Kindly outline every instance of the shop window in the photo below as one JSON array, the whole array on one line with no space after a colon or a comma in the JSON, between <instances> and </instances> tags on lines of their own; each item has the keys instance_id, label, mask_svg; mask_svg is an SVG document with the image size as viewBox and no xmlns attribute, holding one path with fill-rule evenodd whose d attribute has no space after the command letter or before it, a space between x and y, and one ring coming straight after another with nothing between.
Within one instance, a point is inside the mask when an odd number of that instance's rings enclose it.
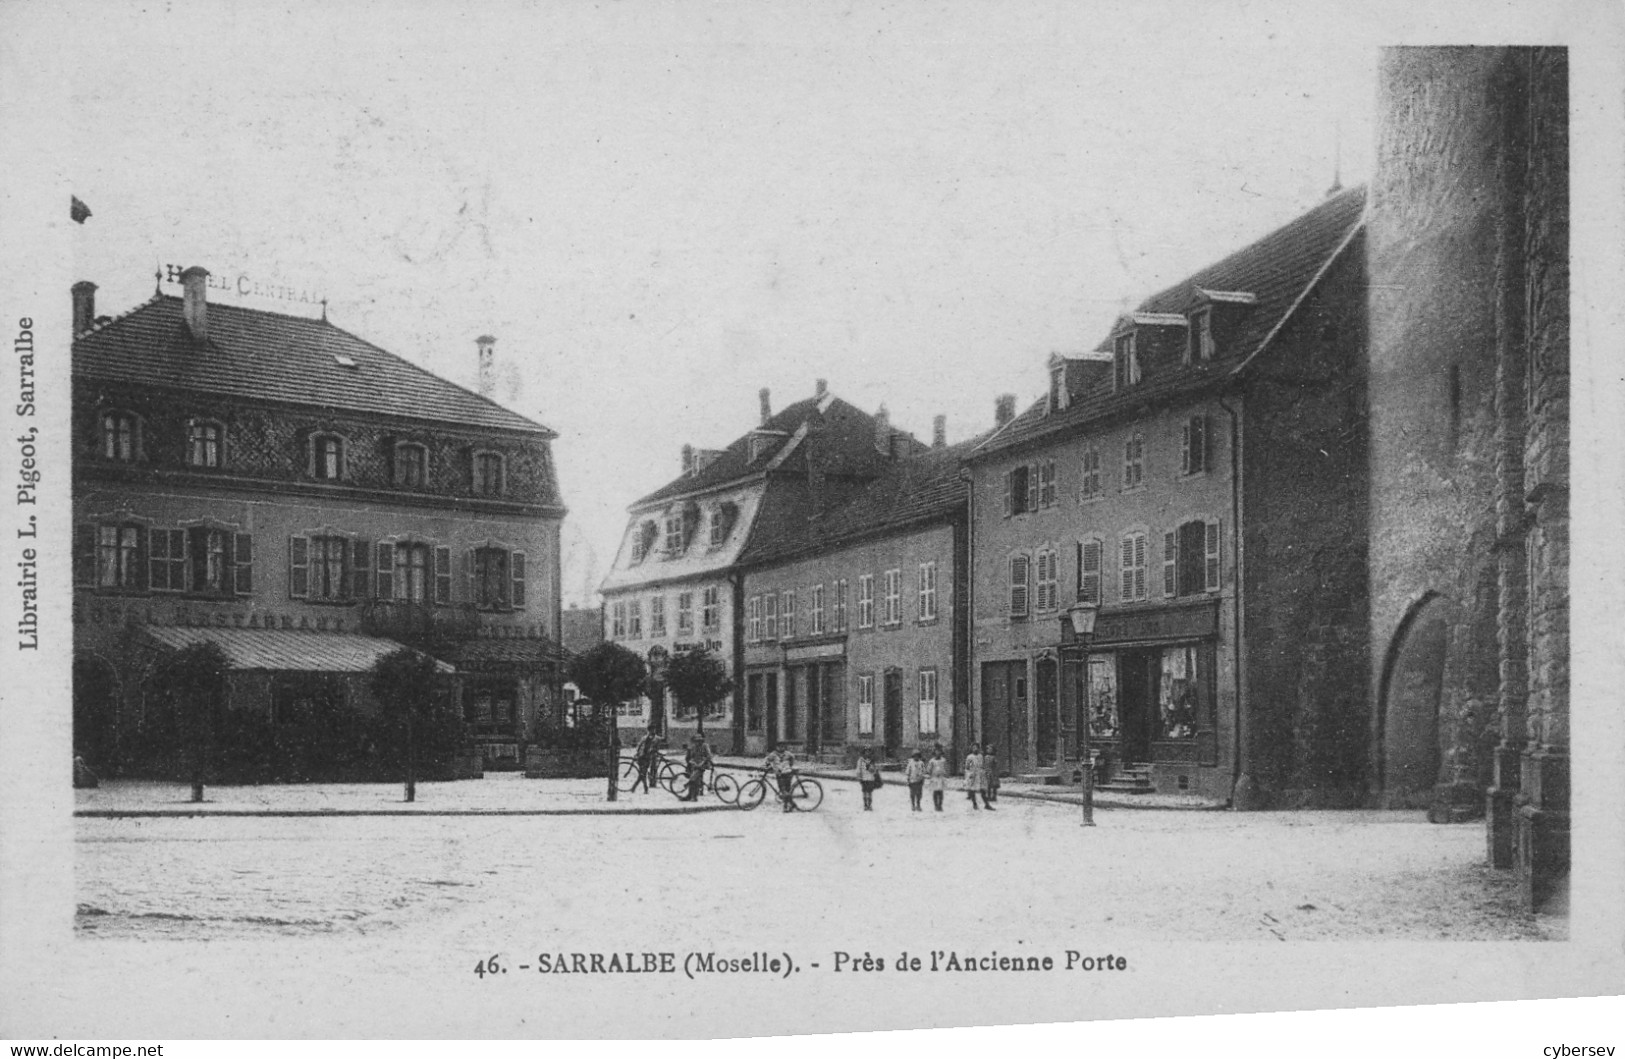
<instances>
[{"instance_id":1,"label":"shop window","mask_svg":"<svg viewBox=\"0 0 1625 1059\"><path fill-rule=\"evenodd\" d=\"M186 452L188 465L197 468L220 468L223 462L224 429L220 423L205 419L192 418L187 421L187 431Z\"/></svg>"},{"instance_id":2,"label":"shop window","mask_svg":"<svg viewBox=\"0 0 1625 1059\"><path fill-rule=\"evenodd\" d=\"M762 732L765 727L765 681L770 678L765 674L755 673L748 676L747 685L746 727L749 732Z\"/></svg>"},{"instance_id":3,"label":"shop window","mask_svg":"<svg viewBox=\"0 0 1625 1059\"><path fill-rule=\"evenodd\" d=\"M1163 649L1158 694L1158 719L1159 737L1165 739L1192 739L1196 733L1200 703L1198 672L1198 654L1196 646L1180 646Z\"/></svg>"},{"instance_id":4,"label":"shop window","mask_svg":"<svg viewBox=\"0 0 1625 1059\"><path fill-rule=\"evenodd\" d=\"M1090 656L1088 670L1088 699L1090 734L1094 739L1116 739L1120 733L1116 661L1114 655Z\"/></svg>"}]
</instances>

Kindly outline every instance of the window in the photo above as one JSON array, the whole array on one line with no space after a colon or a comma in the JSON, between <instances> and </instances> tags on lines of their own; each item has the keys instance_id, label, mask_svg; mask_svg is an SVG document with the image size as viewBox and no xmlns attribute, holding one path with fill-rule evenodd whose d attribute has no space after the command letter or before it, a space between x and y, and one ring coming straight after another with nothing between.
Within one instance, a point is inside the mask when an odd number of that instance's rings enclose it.
<instances>
[{"instance_id":1,"label":"window","mask_svg":"<svg viewBox=\"0 0 1625 1059\"><path fill-rule=\"evenodd\" d=\"M1164 533L1163 550L1163 595L1173 597L1179 594L1176 564L1176 559L1180 554L1177 541L1177 534L1174 530Z\"/></svg>"},{"instance_id":2,"label":"window","mask_svg":"<svg viewBox=\"0 0 1625 1059\"><path fill-rule=\"evenodd\" d=\"M872 736L874 732L874 689L875 679L872 674L859 674L858 679L858 730L860 736Z\"/></svg>"},{"instance_id":3,"label":"window","mask_svg":"<svg viewBox=\"0 0 1625 1059\"><path fill-rule=\"evenodd\" d=\"M1124 443L1124 467L1122 489L1127 491L1139 488L1143 483L1144 455L1144 441L1142 433L1134 432Z\"/></svg>"},{"instance_id":4,"label":"window","mask_svg":"<svg viewBox=\"0 0 1625 1059\"><path fill-rule=\"evenodd\" d=\"M351 594L348 576L351 549L349 540L341 537L310 537L308 541L308 592L302 594L304 598L321 601L336 601L347 600Z\"/></svg>"},{"instance_id":5,"label":"window","mask_svg":"<svg viewBox=\"0 0 1625 1059\"><path fill-rule=\"evenodd\" d=\"M768 640L774 640L778 638L778 597L776 593L769 592L764 595L763 600L764 622L764 638Z\"/></svg>"},{"instance_id":6,"label":"window","mask_svg":"<svg viewBox=\"0 0 1625 1059\"><path fill-rule=\"evenodd\" d=\"M219 423L201 419L189 419L187 423L187 462L191 467L208 468L219 468L222 464L222 444L223 432Z\"/></svg>"},{"instance_id":7,"label":"window","mask_svg":"<svg viewBox=\"0 0 1625 1059\"><path fill-rule=\"evenodd\" d=\"M645 559L652 548L658 533L658 529L652 520L645 520L639 524L634 533L632 560L633 564L640 563Z\"/></svg>"},{"instance_id":8,"label":"window","mask_svg":"<svg viewBox=\"0 0 1625 1059\"><path fill-rule=\"evenodd\" d=\"M1040 490L1039 471L1036 465L1025 465L1011 469L1006 473L1004 481L1004 512L1006 516L1028 513L1038 509L1040 501ZM1053 490L1053 477L1051 484Z\"/></svg>"},{"instance_id":9,"label":"window","mask_svg":"<svg viewBox=\"0 0 1625 1059\"><path fill-rule=\"evenodd\" d=\"M641 599L628 600L627 613L627 635L629 639L636 640L643 638L643 608Z\"/></svg>"},{"instance_id":10,"label":"window","mask_svg":"<svg viewBox=\"0 0 1625 1059\"><path fill-rule=\"evenodd\" d=\"M664 595L657 595L650 600L650 637L655 638L662 638L667 635L666 602Z\"/></svg>"},{"instance_id":11,"label":"window","mask_svg":"<svg viewBox=\"0 0 1625 1059\"><path fill-rule=\"evenodd\" d=\"M858 616L858 629L872 628L874 624L874 576L865 574L859 577L857 604Z\"/></svg>"},{"instance_id":12,"label":"window","mask_svg":"<svg viewBox=\"0 0 1625 1059\"><path fill-rule=\"evenodd\" d=\"M1184 360L1186 364L1211 360L1215 352L1215 346L1212 331L1212 314L1210 308L1204 307L1193 312L1190 317L1188 341Z\"/></svg>"},{"instance_id":13,"label":"window","mask_svg":"<svg viewBox=\"0 0 1625 1059\"><path fill-rule=\"evenodd\" d=\"M674 512L666 516L664 526L664 539L663 550L668 557L681 555L684 550L684 520L681 512Z\"/></svg>"},{"instance_id":14,"label":"window","mask_svg":"<svg viewBox=\"0 0 1625 1059\"><path fill-rule=\"evenodd\" d=\"M1189 417L1182 427L1181 450L1181 474L1192 475L1204 473L1209 470L1209 434L1207 417L1203 415Z\"/></svg>"},{"instance_id":15,"label":"window","mask_svg":"<svg viewBox=\"0 0 1625 1059\"><path fill-rule=\"evenodd\" d=\"M784 590L781 595L780 618L780 639L791 639L796 635L797 599L797 594L795 590Z\"/></svg>"},{"instance_id":16,"label":"window","mask_svg":"<svg viewBox=\"0 0 1625 1059\"><path fill-rule=\"evenodd\" d=\"M413 443L398 443L394 450L394 484L399 487L412 488L423 488L427 483L427 472L428 454L425 446Z\"/></svg>"},{"instance_id":17,"label":"window","mask_svg":"<svg viewBox=\"0 0 1625 1059\"><path fill-rule=\"evenodd\" d=\"M934 737L937 733L937 697L938 675L936 669L919 670L918 679L919 695L918 718L918 735L923 738Z\"/></svg>"},{"instance_id":18,"label":"window","mask_svg":"<svg viewBox=\"0 0 1625 1059\"><path fill-rule=\"evenodd\" d=\"M720 589L716 587L708 587L703 590L702 597L702 623L705 630L710 631L718 629L720 624Z\"/></svg>"},{"instance_id":19,"label":"window","mask_svg":"<svg viewBox=\"0 0 1625 1059\"><path fill-rule=\"evenodd\" d=\"M1082 452L1080 498L1086 500L1100 497L1102 492L1100 452L1095 443L1089 442Z\"/></svg>"},{"instance_id":20,"label":"window","mask_svg":"<svg viewBox=\"0 0 1625 1059\"><path fill-rule=\"evenodd\" d=\"M476 495L485 496L502 496L505 491L505 464L503 456L497 453L485 452L476 452L473 457L473 490Z\"/></svg>"},{"instance_id":21,"label":"window","mask_svg":"<svg viewBox=\"0 0 1625 1059\"><path fill-rule=\"evenodd\" d=\"M825 587L822 583L811 587L809 591L810 623L809 634L815 636L825 634Z\"/></svg>"},{"instance_id":22,"label":"window","mask_svg":"<svg viewBox=\"0 0 1625 1059\"><path fill-rule=\"evenodd\" d=\"M144 544L147 534L144 527L133 524L83 524L74 529L74 581L79 586L116 589L139 590L145 588L146 565Z\"/></svg>"},{"instance_id":23,"label":"window","mask_svg":"<svg viewBox=\"0 0 1625 1059\"><path fill-rule=\"evenodd\" d=\"M473 595L475 604L484 608L524 607L525 603L526 566L524 553L494 546L485 546L474 550L472 558Z\"/></svg>"},{"instance_id":24,"label":"window","mask_svg":"<svg viewBox=\"0 0 1625 1059\"><path fill-rule=\"evenodd\" d=\"M747 602L747 641L754 643L759 642L763 639L762 632L762 601L760 596L751 596Z\"/></svg>"},{"instance_id":25,"label":"window","mask_svg":"<svg viewBox=\"0 0 1625 1059\"><path fill-rule=\"evenodd\" d=\"M1116 336L1113 344L1114 376L1114 388L1119 390L1141 382L1141 372L1134 331L1128 331Z\"/></svg>"},{"instance_id":26,"label":"window","mask_svg":"<svg viewBox=\"0 0 1625 1059\"><path fill-rule=\"evenodd\" d=\"M1192 520L1181 525L1177 530L1164 534L1164 592L1170 596L1186 596L1220 589L1220 524L1215 520Z\"/></svg>"},{"instance_id":27,"label":"window","mask_svg":"<svg viewBox=\"0 0 1625 1059\"><path fill-rule=\"evenodd\" d=\"M731 503L723 503L718 505L712 510L710 524L709 543L710 547L718 547L725 543L729 535L737 513L737 506Z\"/></svg>"},{"instance_id":28,"label":"window","mask_svg":"<svg viewBox=\"0 0 1625 1059\"><path fill-rule=\"evenodd\" d=\"M156 592L183 592L187 587L186 531L178 529L154 529L149 532L149 587Z\"/></svg>"},{"instance_id":29,"label":"window","mask_svg":"<svg viewBox=\"0 0 1625 1059\"><path fill-rule=\"evenodd\" d=\"M618 600L613 602L611 609L611 638L616 640L626 638L627 618L627 608L625 600Z\"/></svg>"},{"instance_id":30,"label":"window","mask_svg":"<svg viewBox=\"0 0 1625 1059\"><path fill-rule=\"evenodd\" d=\"M891 569L884 572L884 601L883 624L889 626L899 625L902 619L901 612L901 569Z\"/></svg>"},{"instance_id":31,"label":"window","mask_svg":"<svg viewBox=\"0 0 1625 1059\"><path fill-rule=\"evenodd\" d=\"M107 411L101 416L102 455L107 459L123 462L134 462L139 458L140 426L138 418L130 413L118 411Z\"/></svg>"},{"instance_id":32,"label":"window","mask_svg":"<svg viewBox=\"0 0 1625 1059\"><path fill-rule=\"evenodd\" d=\"M429 599L430 550L428 545L421 543L402 543L394 546L393 598L402 602L423 603Z\"/></svg>"},{"instance_id":33,"label":"window","mask_svg":"<svg viewBox=\"0 0 1625 1059\"><path fill-rule=\"evenodd\" d=\"M1035 557L1036 574L1035 597L1035 611L1040 612L1054 611L1058 606L1058 555L1054 550L1046 549L1038 552Z\"/></svg>"},{"instance_id":34,"label":"window","mask_svg":"<svg viewBox=\"0 0 1625 1059\"><path fill-rule=\"evenodd\" d=\"M935 560L919 564L918 587L918 620L923 622L936 620L937 614L937 565Z\"/></svg>"},{"instance_id":35,"label":"window","mask_svg":"<svg viewBox=\"0 0 1625 1059\"><path fill-rule=\"evenodd\" d=\"M848 628L848 593L849 585L847 579L838 579L834 584L833 621L833 629L837 632L845 632Z\"/></svg>"},{"instance_id":36,"label":"window","mask_svg":"<svg viewBox=\"0 0 1625 1059\"><path fill-rule=\"evenodd\" d=\"M1038 465L1039 496L1037 505L1041 508L1049 508L1055 506L1057 497L1056 480L1056 465L1054 460L1047 460Z\"/></svg>"},{"instance_id":37,"label":"window","mask_svg":"<svg viewBox=\"0 0 1625 1059\"><path fill-rule=\"evenodd\" d=\"M434 547L434 602L438 605L449 605L452 601L451 547L446 546ZM521 564L515 574L516 584L522 586L523 578L523 556L516 553L515 559ZM521 586L519 596L516 600L516 606L523 605ZM359 597L363 590L358 586L356 590Z\"/></svg>"},{"instance_id":38,"label":"window","mask_svg":"<svg viewBox=\"0 0 1625 1059\"><path fill-rule=\"evenodd\" d=\"M691 633L694 627L693 620L693 592L680 592L678 596L677 611L677 630L679 634Z\"/></svg>"},{"instance_id":39,"label":"window","mask_svg":"<svg viewBox=\"0 0 1625 1059\"><path fill-rule=\"evenodd\" d=\"M1026 617L1029 612L1029 593L1030 559L1024 555L1011 556L1009 563L1009 613L1011 617Z\"/></svg>"},{"instance_id":40,"label":"window","mask_svg":"<svg viewBox=\"0 0 1625 1059\"><path fill-rule=\"evenodd\" d=\"M344 441L339 436L330 434L319 434L312 437L310 471L313 477L324 480L338 480L344 476Z\"/></svg>"},{"instance_id":41,"label":"window","mask_svg":"<svg viewBox=\"0 0 1625 1059\"><path fill-rule=\"evenodd\" d=\"M1141 601L1147 599L1147 535L1143 532L1130 532L1121 537L1121 565L1120 598L1122 602Z\"/></svg>"},{"instance_id":42,"label":"window","mask_svg":"<svg viewBox=\"0 0 1625 1059\"><path fill-rule=\"evenodd\" d=\"M1077 601L1098 606L1103 602L1102 591L1103 542L1098 538L1087 538L1077 544Z\"/></svg>"}]
</instances>

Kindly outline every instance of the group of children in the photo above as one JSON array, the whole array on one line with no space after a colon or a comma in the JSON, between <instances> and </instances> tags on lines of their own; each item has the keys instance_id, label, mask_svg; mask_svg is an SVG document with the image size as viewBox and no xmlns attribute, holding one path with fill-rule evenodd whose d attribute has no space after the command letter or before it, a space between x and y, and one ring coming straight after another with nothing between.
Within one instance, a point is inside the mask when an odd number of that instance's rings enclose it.
<instances>
[{"instance_id":1,"label":"group of children","mask_svg":"<svg viewBox=\"0 0 1625 1059\"><path fill-rule=\"evenodd\" d=\"M920 750L915 750L905 764L904 778L909 790L912 811L923 811L923 793L929 783L935 811L942 811L949 772L949 764L944 750L939 744L928 761ZM999 785L997 766L993 748L990 743L984 749L973 746L965 762L962 785L974 809L993 809ZM873 792L883 784L873 748L865 747L860 753L856 768L865 812L873 809Z\"/></svg>"}]
</instances>

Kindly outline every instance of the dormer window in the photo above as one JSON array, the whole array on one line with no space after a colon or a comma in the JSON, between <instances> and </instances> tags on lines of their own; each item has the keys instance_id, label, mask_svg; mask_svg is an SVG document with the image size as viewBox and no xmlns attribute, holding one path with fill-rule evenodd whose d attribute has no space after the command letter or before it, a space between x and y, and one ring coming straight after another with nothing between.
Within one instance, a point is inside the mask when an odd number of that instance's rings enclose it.
<instances>
[{"instance_id":1,"label":"dormer window","mask_svg":"<svg viewBox=\"0 0 1625 1059\"><path fill-rule=\"evenodd\" d=\"M313 435L311 441L310 472L313 478L334 481L344 478L345 473L345 442L341 436L329 433Z\"/></svg>"},{"instance_id":2,"label":"dormer window","mask_svg":"<svg viewBox=\"0 0 1625 1059\"><path fill-rule=\"evenodd\" d=\"M1050 376L1049 411L1054 412L1065 410L1069 404L1069 394L1066 384L1066 370L1064 362L1052 364Z\"/></svg>"},{"instance_id":3,"label":"dormer window","mask_svg":"<svg viewBox=\"0 0 1625 1059\"><path fill-rule=\"evenodd\" d=\"M737 514L737 505L725 502L718 505L712 510L710 518L709 546L715 548L725 543L728 538Z\"/></svg>"},{"instance_id":4,"label":"dormer window","mask_svg":"<svg viewBox=\"0 0 1625 1059\"><path fill-rule=\"evenodd\" d=\"M412 488L421 488L427 485L428 452L424 445L410 442L400 442L395 445L393 457L394 484L399 487Z\"/></svg>"},{"instance_id":5,"label":"dormer window","mask_svg":"<svg viewBox=\"0 0 1625 1059\"><path fill-rule=\"evenodd\" d=\"M753 435L749 440L749 452L748 456L749 462L754 463L766 454L771 444L771 439L764 435Z\"/></svg>"},{"instance_id":6,"label":"dormer window","mask_svg":"<svg viewBox=\"0 0 1625 1059\"><path fill-rule=\"evenodd\" d=\"M476 495L485 496L502 496L505 490L505 460L500 454L488 452L476 452L473 457L473 490Z\"/></svg>"},{"instance_id":7,"label":"dormer window","mask_svg":"<svg viewBox=\"0 0 1625 1059\"><path fill-rule=\"evenodd\" d=\"M1212 310L1208 307L1202 307L1192 312L1189 318L1189 329L1184 361L1187 365L1209 361L1215 356L1215 346L1212 330Z\"/></svg>"},{"instance_id":8,"label":"dormer window","mask_svg":"<svg viewBox=\"0 0 1625 1059\"><path fill-rule=\"evenodd\" d=\"M187 421L187 462L189 466L200 468L217 468L222 465L224 432L221 423L205 419L193 418Z\"/></svg>"},{"instance_id":9,"label":"dormer window","mask_svg":"<svg viewBox=\"0 0 1625 1059\"><path fill-rule=\"evenodd\" d=\"M1128 330L1116 335L1113 341L1114 388L1120 390L1139 383L1141 379L1141 369L1136 343L1136 336L1134 330Z\"/></svg>"},{"instance_id":10,"label":"dormer window","mask_svg":"<svg viewBox=\"0 0 1625 1059\"><path fill-rule=\"evenodd\" d=\"M653 520L645 520L637 526L632 543L632 563L640 563L646 559L654 544L658 534L658 528Z\"/></svg>"},{"instance_id":11,"label":"dormer window","mask_svg":"<svg viewBox=\"0 0 1625 1059\"><path fill-rule=\"evenodd\" d=\"M134 462L139 459L141 435L139 418L132 413L113 410L102 413L101 420L101 453L104 458L121 462Z\"/></svg>"}]
</instances>

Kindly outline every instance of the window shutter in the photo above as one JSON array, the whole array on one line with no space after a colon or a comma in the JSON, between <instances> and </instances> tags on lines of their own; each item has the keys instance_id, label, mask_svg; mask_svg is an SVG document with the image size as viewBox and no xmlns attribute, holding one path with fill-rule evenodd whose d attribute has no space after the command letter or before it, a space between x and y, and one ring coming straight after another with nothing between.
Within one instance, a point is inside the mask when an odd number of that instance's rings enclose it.
<instances>
[{"instance_id":1,"label":"window shutter","mask_svg":"<svg viewBox=\"0 0 1625 1059\"><path fill-rule=\"evenodd\" d=\"M346 564L349 568L349 587L350 599L363 600L373 597L373 559L374 555L372 542L362 539L353 539L342 545L346 550Z\"/></svg>"},{"instance_id":2,"label":"window shutter","mask_svg":"<svg viewBox=\"0 0 1625 1059\"><path fill-rule=\"evenodd\" d=\"M376 599L387 601L394 598L394 570L395 560L393 543L379 542L376 548L376 575L374 588Z\"/></svg>"},{"instance_id":3,"label":"window shutter","mask_svg":"<svg viewBox=\"0 0 1625 1059\"><path fill-rule=\"evenodd\" d=\"M1172 531L1164 533L1163 552L1163 592L1165 596L1172 597L1177 595L1176 569L1177 547L1177 534Z\"/></svg>"},{"instance_id":4,"label":"window shutter","mask_svg":"<svg viewBox=\"0 0 1625 1059\"><path fill-rule=\"evenodd\" d=\"M1147 595L1146 575L1147 557L1147 538L1143 533L1134 537L1135 550L1134 555L1135 577L1135 599L1145 599Z\"/></svg>"},{"instance_id":5,"label":"window shutter","mask_svg":"<svg viewBox=\"0 0 1625 1059\"><path fill-rule=\"evenodd\" d=\"M1103 600L1102 584L1103 578L1103 542L1097 539L1083 541L1080 547L1080 576L1079 601L1099 605Z\"/></svg>"},{"instance_id":6,"label":"window shutter","mask_svg":"<svg viewBox=\"0 0 1625 1059\"><path fill-rule=\"evenodd\" d=\"M1014 470L1006 471L1003 477L1003 517L1010 517L1013 513Z\"/></svg>"},{"instance_id":7,"label":"window shutter","mask_svg":"<svg viewBox=\"0 0 1625 1059\"><path fill-rule=\"evenodd\" d=\"M75 524L73 532L73 566L74 584L80 586L94 586L96 581L96 529L95 524Z\"/></svg>"},{"instance_id":8,"label":"window shutter","mask_svg":"<svg viewBox=\"0 0 1625 1059\"><path fill-rule=\"evenodd\" d=\"M1039 507L1040 490L1039 481L1040 465L1036 463L1028 465L1026 479L1026 505L1024 510L1028 512L1036 511Z\"/></svg>"},{"instance_id":9,"label":"window shutter","mask_svg":"<svg viewBox=\"0 0 1625 1059\"><path fill-rule=\"evenodd\" d=\"M1209 469L1208 420L1205 415L1195 417L1192 421L1193 439L1193 472L1205 472Z\"/></svg>"},{"instance_id":10,"label":"window shutter","mask_svg":"<svg viewBox=\"0 0 1625 1059\"><path fill-rule=\"evenodd\" d=\"M251 595L253 591L253 556L252 535L247 533L236 533L234 537L234 563L233 590L236 595Z\"/></svg>"},{"instance_id":11,"label":"window shutter","mask_svg":"<svg viewBox=\"0 0 1625 1059\"><path fill-rule=\"evenodd\" d=\"M1029 560L1023 556L1015 556L1010 561L1010 613L1015 616L1022 616L1028 613L1029 584Z\"/></svg>"},{"instance_id":12,"label":"window shutter","mask_svg":"<svg viewBox=\"0 0 1625 1059\"><path fill-rule=\"evenodd\" d=\"M1120 571L1121 575L1120 592L1120 598L1124 603L1133 600L1133 538L1129 536L1124 536L1121 541Z\"/></svg>"},{"instance_id":13,"label":"window shutter","mask_svg":"<svg viewBox=\"0 0 1625 1059\"><path fill-rule=\"evenodd\" d=\"M1192 474L1196 468L1194 464L1193 432L1195 419L1188 421L1182 425L1181 438L1181 474Z\"/></svg>"},{"instance_id":14,"label":"window shutter","mask_svg":"<svg viewBox=\"0 0 1625 1059\"><path fill-rule=\"evenodd\" d=\"M291 598L309 598L309 540L302 536L291 536L290 541L289 594Z\"/></svg>"},{"instance_id":15,"label":"window shutter","mask_svg":"<svg viewBox=\"0 0 1625 1059\"><path fill-rule=\"evenodd\" d=\"M518 551L511 553L510 562L510 568L512 579L512 592L511 603L514 608L523 608L526 604L526 553Z\"/></svg>"},{"instance_id":16,"label":"window shutter","mask_svg":"<svg viewBox=\"0 0 1625 1059\"><path fill-rule=\"evenodd\" d=\"M449 546L436 546L434 550L434 603L441 605L449 605L452 601L452 571L451 550Z\"/></svg>"},{"instance_id":17,"label":"window shutter","mask_svg":"<svg viewBox=\"0 0 1625 1059\"><path fill-rule=\"evenodd\" d=\"M1205 535L1206 569L1206 590L1211 591L1219 590L1221 586L1220 543L1220 523L1215 520L1207 522Z\"/></svg>"}]
</instances>

